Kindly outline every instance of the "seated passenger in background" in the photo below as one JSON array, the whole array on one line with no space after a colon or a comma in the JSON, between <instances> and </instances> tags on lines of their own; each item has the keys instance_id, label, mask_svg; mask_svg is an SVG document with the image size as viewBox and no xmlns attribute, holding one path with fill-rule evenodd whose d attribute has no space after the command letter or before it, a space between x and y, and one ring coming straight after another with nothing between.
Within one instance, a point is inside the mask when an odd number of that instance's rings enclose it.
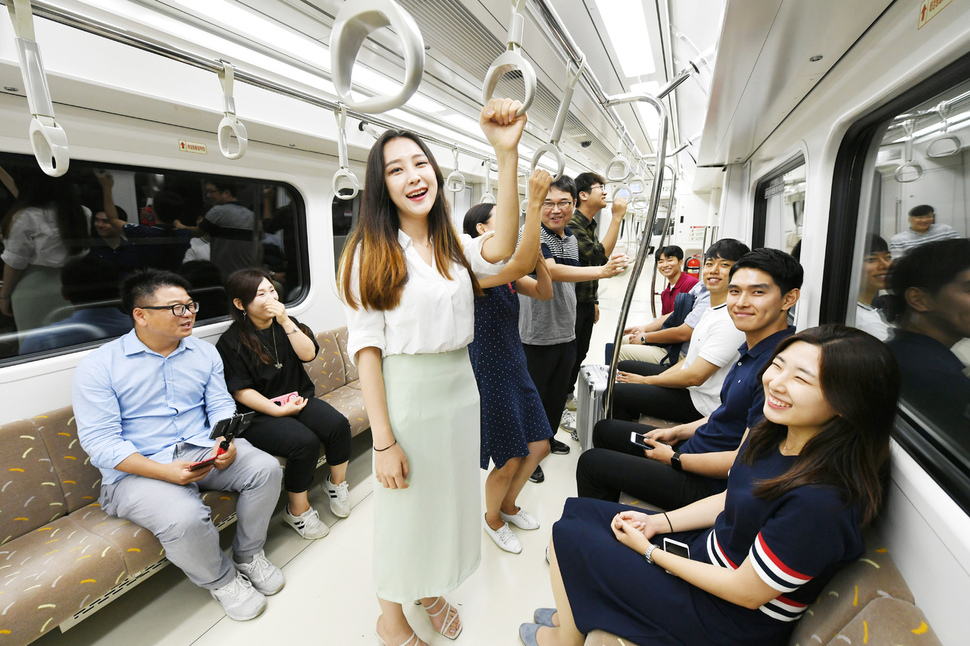
<instances>
[{"instance_id":1,"label":"seated passenger in background","mask_svg":"<svg viewBox=\"0 0 970 646\"><path fill-rule=\"evenodd\" d=\"M855 327L871 334L883 342L889 338L889 327L882 309L879 292L886 288L886 281L892 260L886 240L874 234L867 234L866 254L863 261L863 272L860 282L860 290L856 308Z\"/></svg>"},{"instance_id":2,"label":"seated passenger in background","mask_svg":"<svg viewBox=\"0 0 970 646\"><path fill-rule=\"evenodd\" d=\"M102 210L95 213L92 217L91 227L92 233L89 255L105 259L111 262L125 273L136 267L131 248L126 238L121 235L120 231L116 230L107 214ZM118 219L127 221L127 213L120 207L115 207Z\"/></svg>"},{"instance_id":3,"label":"seated passenger in background","mask_svg":"<svg viewBox=\"0 0 970 646\"><path fill-rule=\"evenodd\" d=\"M894 260L900 258L914 248L920 245L939 240L946 239L959 238L958 233L949 225L935 223L935 212L932 206L923 204L912 208L908 213L909 229L896 234L891 238L890 247L891 255Z\"/></svg>"},{"instance_id":4,"label":"seated passenger in background","mask_svg":"<svg viewBox=\"0 0 970 646\"><path fill-rule=\"evenodd\" d=\"M238 188L234 183L220 179L211 179L205 184L206 199L212 206L193 233L197 235L210 235L211 253L210 260L218 266L223 275L227 277L236 270L251 267L258 264L254 258L252 240L255 218L254 212L237 202Z\"/></svg>"},{"instance_id":5,"label":"seated passenger in background","mask_svg":"<svg viewBox=\"0 0 970 646\"><path fill-rule=\"evenodd\" d=\"M73 404L80 444L102 473L100 504L105 512L145 527L160 540L167 558L186 573L193 583L210 591L232 620L251 620L266 608L265 595L276 594L284 585L283 573L266 559L263 549L269 521L279 498L281 470L277 459L236 438L225 453L216 454L221 438L209 439L213 424L234 414L236 406L225 385L222 362L214 345L191 336L195 315L195 303L188 297L186 280L170 272L147 270L127 278L120 289L123 307L133 317L135 328L124 336L106 344L83 359L76 370L73 386ZM232 560L222 551L218 532L200 495L200 489L238 491L237 518ZM214 465L192 470L191 465L215 456Z\"/></svg>"},{"instance_id":6,"label":"seated passenger in background","mask_svg":"<svg viewBox=\"0 0 970 646\"><path fill-rule=\"evenodd\" d=\"M232 303L231 314L233 323L218 341L217 347L224 361L227 386L243 412L251 410L257 412L250 426L242 436L257 447L273 455L286 458L283 485L290 500L283 519L305 539L320 539L330 531L308 502L308 489L313 480L321 450L321 443L325 446L330 475L324 483L330 499L330 508L334 515L344 519L350 512L346 472L351 450L351 432L348 419L330 405L314 396L314 386L302 364L316 359L319 348L311 330L289 316L266 272L259 269L242 269L231 274L226 281L226 293Z\"/></svg>"},{"instance_id":7,"label":"seated passenger in background","mask_svg":"<svg viewBox=\"0 0 970 646\"><path fill-rule=\"evenodd\" d=\"M655 256L658 273L666 279L668 284L661 294L662 314L666 315L673 311L674 303L677 294L689 292L699 281L695 276L683 271L682 265L684 257L684 252L682 248L676 245L669 245L658 249Z\"/></svg>"},{"instance_id":8,"label":"seated passenger in background","mask_svg":"<svg viewBox=\"0 0 970 646\"><path fill-rule=\"evenodd\" d=\"M638 421L641 414L681 423L691 422L711 414L721 403L719 394L725 377L739 356L738 348L745 340L745 335L735 327L727 308L728 279L731 267L748 251L748 247L735 239L724 239L715 243L707 250L702 271L710 297L710 308L704 311L692 334L687 356L668 369L656 364L625 361L620 364L614 391L613 419Z\"/></svg>"},{"instance_id":9,"label":"seated passenger in background","mask_svg":"<svg viewBox=\"0 0 970 646\"><path fill-rule=\"evenodd\" d=\"M184 202L177 194L166 191L158 192L153 201L153 210L156 224L150 225L128 223L121 218L112 196L114 180L110 173L104 172L98 175L103 190L104 212L116 233L124 235L131 246L129 263L133 264L125 269L132 269L136 267L161 269L171 271L175 271L181 263L186 252L189 248L192 234L177 227L175 223L184 216Z\"/></svg>"},{"instance_id":10,"label":"seated passenger in background","mask_svg":"<svg viewBox=\"0 0 970 646\"><path fill-rule=\"evenodd\" d=\"M663 315L644 325L627 327L624 331L619 357L622 362L628 360L658 364L679 361L681 357L686 355L693 332L703 314L710 306L710 295L702 279L685 294L677 294L674 311L667 315ZM691 299L689 310L681 320L670 318L679 316L677 302L685 298ZM686 301L683 307L687 307Z\"/></svg>"},{"instance_id":11,"label":"seated passenger in background","mask_svg":"<svg viewBox=\"0 0 970 646\"><path fill-rule=\"evenodd\" d=\"M675 508L724 490L727 471L721 452L737 450L746 430L755 426L763 418L764 392L760 380L761 372L779 343L795 332L787 323L788 312L797 302L803 277L803 269L792 256L780 250L764 248L746 254L730 268L727 307L735 326L745 334L745 342L740 349L740 359L732 366L721 389L721 405L707 418L666 429L659 429L631 422L609 419L598 421L593 430L593 448L580 456L577 468L578 496L618 501L620 493L624 492L665 509ZM631 442L631 433L645 433L645 443L653 448L646 450Z\"/></svg>"},{"instance_id":12,"label":"seated passenger in background","mask_svg":"<svg viewBox=\"0 0 970 646\"><path fill-rule=\"evenodd\" d=\"M119 309L118 292L122 274L117 265L107 260L90 254L79 258L69 260L62 270L62 294L74 308L71 316L50 325L29 332L21 342L19 351L21 355L44 351L122 335L132 329L132 320Z\"/></svg>"},{"instance_id":13,"label":"seated passenger in background","mask_svg":"<svg viewBox=\"0 0 970 646\"><path fill-rule=\"evenodd\" d=\"M970 456L970 379L966 374L966 367L952 351L953 346L962 339L970 337L970 239L957 239L933 242L916 248L894 264L889 275L889 292L886 309L896 328L888 344L899 363L902 374L902 398L919 414L944 431L947 437L954 438L965 457Z\"/></svg>"},{"instance_id":14,"label":"seated passenger in background","mask_svg":"<svg viewBox=\"0 0 970 646\"><path fill-rule=\"evenodd\" d=\"M536 610L533 624L523 624L519 633L526 645L583 644L583 634L599 628L639 644L702 644L712 646L780 646L788 643L795 622L819 595L833 575L864 552L863 531L882 509L889 462L889 442L899 390L899 370L886 347L864 332L842 326L822 326L781 341L761 381L765 419L754 428L731 469L726 491L668 513L647 514L636 508L595 500L567 499L562 519L554 525L550 551L550 573L556 608ZM661 534L689 544L689 559L658 548Z\"/></svg>"}]
</instances>

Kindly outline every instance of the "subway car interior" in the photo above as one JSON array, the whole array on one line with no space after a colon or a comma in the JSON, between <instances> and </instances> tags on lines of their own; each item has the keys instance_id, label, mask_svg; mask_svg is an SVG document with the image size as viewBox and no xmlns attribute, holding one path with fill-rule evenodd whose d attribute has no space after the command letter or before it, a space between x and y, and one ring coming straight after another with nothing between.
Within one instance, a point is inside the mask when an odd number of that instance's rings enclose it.
<instances>
[{"instance_id":1,"label":"subway car interior","mask_svg":"<svg viewBox=\"0 0 970 646\"><path fill-rule=\"evenodd\" d=\"M636 644L765 643L770 641L710 641L659 628L653 642L576 606L569 561L595 547L550 543L554 526L577 495L577 468L590 447L591 424L616 412L617 386L627 378L619 356L641 326L670 311L660 293L682 275L709 288L707 250L724 238L796 258L805 275L785 316L797 333L835 323L873 335L899 366L901 390L888 441L888 468L878 475L883 503L845 567L804 603L774 595L800 618L773 644L966 644L970 621L970 245L970 12L961 0L158 0L0 0L7 10L0 18L0 243L0 645L375 643L410 646L453 639L460 611L460 644ZM368 217L404 173L429 178L425 163L382 166L395 141L386 131L415 132L440 170L436 193L456 235L478 204L518 215L521 250L541 213L541 252L528 287L509 288L533 373L522 315L551 270L552 303L575 302L599 278L588 350L574 361L579 373L554 437L566 447L542 459L543 482L526 481L517 500L540 527L511 516L518 553L503 547L488 523L474 537L476 566L448 589L442 619L409 602L395 605L415 633L397 638L381 591L381 541L401 539L411 528L387 527L383 446L399 439L391 398L391 346L465 334L440 300L415 327L368 348L356 326L371 307L349 308L341 258L368 245ZM280 362L282 343L304 362L311 403L324 402L349 422L348 459L334 465L335 444L324 449L305 495L320 540L298 528L294 494L275 496L259 559L278 567L287 582L250 621L233 620L212 586L170 564L156 535L109 504L133 448L108 463L90 434L105 405L87 397L93 367L120 347L127 361L152 321L179 322L180 348L215 357L199 416L209 438L215 386L238 412L257 411L242 440L270 417L237 394L257 387L219 372L235 327L262 322L238 294L237 269L255 274L273 332L247 350ZM193 490L226 555L250 538L247 496L197 485L189 474L180 487ZM175 273L188 296L149 307L118 290L147 267ZM480 526L492 482L487 455L475 475L480 499L461 504L442 487L440 505L407 522L434 528L471 505ZM116 363L103 368L121 439L128 431L124 400L152 378ZM579 236L546 223L552 210L567 218L598 187L604 192L595 226ZM158 378L177 428L187 380L177 371ZM615 267L615 273L562 280L558 263ZM401 245L420 255L406 208L395 202ZM360 252L349 278L362 301L366 264L389 262ZM664 573L641 548L636 565L684 586L697 585L689 575ZM750 540L733 572L764 576ZM479 404L449 398L451 383L429 406L457 412ZM554 606L559 618L527 635L533 609ZM808 522L795 528L808 553L827 542ZM658 513L673 510L625 490L620 501ZM497 225L476 247L479 262L507 234ZM523 120L527 120L511 154L495 142ZM661 411L638 420L653 427L684 423ZM550 249L577 237L578 262ZM638 578L644 573L624 567L599 578ZM763 415L770 417L786 405L769 393ZM587 264L584 239L607 255ZM779 557L780 578L804 577ZM813 377L816 390L852 380ZM733 283L731 275L727 311L744 295ZM593 177L565 192L561 178ZM166 509L168 497L155 494L147 506ZM893 383L888 371L857 379ZM428 266L447 259L428 246ZM402 303L418 278L408 270ZM677 259L672 280L660 257ZM765 390L781 363L764 369Z\"/></svg>"}]
</instances>

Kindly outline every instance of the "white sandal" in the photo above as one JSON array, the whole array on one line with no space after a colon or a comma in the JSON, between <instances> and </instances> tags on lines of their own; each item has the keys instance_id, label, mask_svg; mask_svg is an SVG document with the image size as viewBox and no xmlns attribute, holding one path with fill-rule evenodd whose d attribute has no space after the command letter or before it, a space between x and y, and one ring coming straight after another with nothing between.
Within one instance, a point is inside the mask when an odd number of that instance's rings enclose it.
<instances>
[{"instance_id":1,"label":"white sandal","mask_svg":"<svg viewBox=\"0 0 970 646\"><path fill-rule=\"evenodd\" d=\"M413 630L411 634L406 641L400 644L399 646L412 646L412 640L414 640L413 646L418 646L421 642L421 641ZM375 630L375 634L377 637L381 646L388 646L386 642L385 642Z\"/></svg>"},{"instance_id":2,"label":"white sandal","mask_svg":"<svg viewBox=\"0 0 970 646\"><path fill-rule=\"evenodd\" d=\"M459 623L458 628L454 635L449 634L449 631L455 622L460 622L460 617L456 607L454 616L449 620L447 619L453 607L450 603L438 596L434 600L430 606L426 606L422 603L418 602L424 609L430 618L436 617L444 612L446 620L437 632L447 639L454 641L461 633L463 629L463 624ZM434 613L430 612L430 608L437 604L439 600L443 600L443 607Z\"/></svg>"}]
</instances>

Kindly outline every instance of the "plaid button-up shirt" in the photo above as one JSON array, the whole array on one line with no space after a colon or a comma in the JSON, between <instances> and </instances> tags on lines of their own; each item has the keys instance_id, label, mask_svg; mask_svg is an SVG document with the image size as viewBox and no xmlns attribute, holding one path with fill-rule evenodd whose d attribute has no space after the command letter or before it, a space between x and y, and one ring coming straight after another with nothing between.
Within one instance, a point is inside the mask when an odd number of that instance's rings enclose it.
<instances>
[{"instance_id":1,"label":"plaid button-up shirt","mask_svg":"<svg viewBox=\"0 0 970 646\"><path fill-rule=\"evenodd\" d=\"M588 220L577 208L573 214L568 226L576 238L578 243L580 266L601 266L606 264L608 260L605 250L598 237L596 220ZM598 303L598 280L576 283L577 303Z\"/></svg>"}]
</instances>

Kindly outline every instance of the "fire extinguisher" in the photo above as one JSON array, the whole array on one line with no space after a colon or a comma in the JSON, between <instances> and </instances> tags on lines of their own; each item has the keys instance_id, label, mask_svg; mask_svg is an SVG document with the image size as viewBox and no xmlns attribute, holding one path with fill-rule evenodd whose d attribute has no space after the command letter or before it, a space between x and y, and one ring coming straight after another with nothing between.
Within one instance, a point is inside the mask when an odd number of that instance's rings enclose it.
<instances>
[{"instance_id":1,"label":"fire extinguisher","mask_svg":"<svg viewBox=\"0 0 970 646\"><path fill-rule=\"evenodd\" d=\"M686 262L686 272L694 276L699 276L701 264L700 255L696 254L690 257Z\"/></svg>"}]
</instances>

